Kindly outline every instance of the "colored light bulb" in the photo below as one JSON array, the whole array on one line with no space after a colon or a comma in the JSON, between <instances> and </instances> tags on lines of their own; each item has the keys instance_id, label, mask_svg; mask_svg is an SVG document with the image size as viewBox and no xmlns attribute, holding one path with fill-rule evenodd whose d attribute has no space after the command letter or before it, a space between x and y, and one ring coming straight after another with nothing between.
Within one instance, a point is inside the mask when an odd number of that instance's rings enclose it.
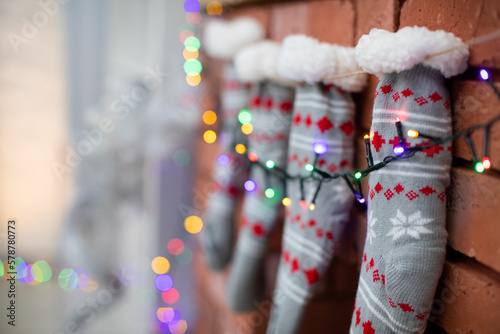
<instances>
[{"instance_id":1,"label":"colored light bulb","mask_svg":"<svg viewBox=\"0 0 500 334\"><path fill-rule=\"evenodd\" d=\"M258 159L257 155L253 152L250 152L248 155L249 160L253 162L256 162Z\"/></svg>"},{"instance_id":2,"label":"colored light bulb","mask_svg":"<svg viewBox=\"0 0 500 334\"><path fill-rule=\"evenodd\" d=\"M412 138L415 138L419 136L419 132L415 130L408 130L407 135Z\"/></svg>"},{"instance_id":3,"label":"colored light bulb","mask_svg":"<svg viewBox=\"0 0 500 334\"><path fill-rule=\"evenodd\" d=\"M489 158L490 157L484 157L482 160L482 164L485 170L489 170L491 167L491 162Z\"/></svg>"},{"instance_id":4,"label":"colored light bulb","mask_svg":"<svg viewBox=\"0 0 500 334\"><path fill-rule=\"evenodd\" d=\"M317 142L313 144L313 150L316 154L321 155L323 155L327 153L328 151L328 145L325 143L321 142Z\"/></svg>"},{"instance_id":5,"label":"colored light bulb","mask_svg":"<svg viewBox=\"0 0 500 334\"><path fill-rule=\"evenodd\" d=\"M257 187L255 182L252 180L246 180L244 184L244 188L249 192L254 191L256 188Z\"/></svg>"},{"instance_id":6,"label":"colored light bulb","mask_svg":"<svg viewBox=\"0 0 500 334\"><path fill-rule=\"evenodd\" d=\"M481 69L479 73L480 73L481 78L484 80L488 80L489 78L489 74L485 69Z\"/></svg>"},{"instance_id":7,"label":"colored light bulb","mask_svg":"<svg viewBox=\"0 0 500 334\"><path fill-rule=\"evenodd\" d=\"M274 161L270 160L269 159L266 163L266 167L270 169L274 168L275 166L275 165Z\"/></svg>"},{"instance_id":8,"label":"colored light bulb","mask_svg":"<svg viewBox=\"0 0 500 334\"><path fill-rule=\"evenodd\" d=\"M267 188L265 191L265 196L268 198L273 198L275 195L275 191L271 188Z\"/></svg>"},{"instance_id":9,"label":"colored light bulb","mask_svg":"<svg viewBox=\"0 0 500 334\"><path fill-rule=\"evenodd\" d=\"M405 150L404 149L402 146L395 146L393 150L395 154L399 155L403 154Z\"/></svg>"},{"instance_id":10,"label":"colored light bulb","mask_svg":"<svg viewBox=\"0 0 500 334\"><path fill-rule=\"evenodd\" d=\"M244 154L246 152L246 148L245 145L241 144L237 144L235 147L236 152L240 154Z\"/></svg>"},{"instance_id":11,"label":"colored light bulb","mask_svg":"<svg viewBox=\"0 0 500 334\"><path fill-rule=\"evenodd\" d=\"M482 173L484 170L485 169L482 163L481 162L477 162L475 166L475 170L479 173Z\"/></svg>"},{"instance_id":12,"label":"colored light bulb","mask_svg":"<svg viewBox=\"0 0 500 334\"><path fill-rule=\"evenodd\" d=\"M311 203L309 207L310 210L313 211L315 210L315 204L313 203Z\"/></svg>"},{"instance_id":13,"label":"colored light bulb","mask_svg":"<svg viewBox=\"0 0 500 334\"><path fill-rule=\"evenodd\" d=\"M300 205L302 209L306 209L307 207L308 206L306 201L305 200L301 200L300 203Z\"/></svg>"},{"instance_id":14,"label":"colored light bulb","mask_svg":"<svg viewBox=\"0 0 500 334\"><path fill-rule=\"evenodd\" d=\"M252 119L252 115L250 111L245 109L244 109L240 111L238 115L238 121L242 124L246 124L250 123Z\"/></svg>"},{"instance_id":15,"label":"colored light bulb","mask_svg":"<svg viewBox=\"0 0 500 334\"><path fill-rule=\"evenodd\" d=\"M360 172L356 172L354 175L356 179L360 179L362 177L362 173Z\"/></svg>"},{"instance_id":16,"label":"colored light bulb","mask_svg":"<svg viewBox=\"0 0 500 334\"><path fill-rule=\"evenodd\" d=\"M313 165L310 164L306 164L305 167L306 170L312 172L314 169Z\"/></svg>"},{"instance_id":17,"label":"colored light bulb","mask_svg":"<svg viewBox=\"0 0 500 334\"><path fill-rule=\"evenodd\" d=\"M287 197L283 198L282 202L285 207L287 207L291 205L291 199Z\"/></svg>"}]
</instances>

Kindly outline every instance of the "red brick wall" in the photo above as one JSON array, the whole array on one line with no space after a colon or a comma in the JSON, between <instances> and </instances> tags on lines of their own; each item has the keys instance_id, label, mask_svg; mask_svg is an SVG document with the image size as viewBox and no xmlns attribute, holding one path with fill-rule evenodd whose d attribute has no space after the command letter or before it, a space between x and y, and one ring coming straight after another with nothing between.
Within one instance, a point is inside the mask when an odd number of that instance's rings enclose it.
<instances>
[{"instance_id":1,"label":"red brick wall","mask_svg":"<svg viewBox=\"0 0 500 334\"><path fill-rule=\"evenodd\" d=\"M428 333L500 333L500 195L500 172L478 174L468 168L454 167L452 171L452 183L448 198L448 220L449 244L446 264L436 295ZM360 37L374 27L395 31L401 27L417 25L449 31L466 41L500 28L500 0L471 1L433 0L337 0L319 1L315 0L253 5L226 9L226 17L251 16L259 20L265 27L269 38L280 41L288 34L303 33L323 41L354 46ZM359 267L366 229L366 215L353 209L351 238L334 261L317 294L309 305L300 333L325 332L347 333L353 307ZM268 297L256 312L240 315L230 312L225 304L225 288L227 273L213 273L204 266L202 254L198 251L194 257L198 283L200 318L195 333L264 333L268 315L274 281L273 274L278 263L281 229L273 236L266 261L268 269ZM454 129L459 131L476 123L487 121L500 112L498 100L486 83L460 76L449 81L454 113ZM371 75L366 91L354 96L357 106L358 159L356 169L364 169L366 164L362 135L370 129L374 90L379 80ZM198 176L194 191L203 201L210 186L210 169L216 153L216 146L205 144L199 141ZM492 70L500 70L500 40L471 47L470 67L486 67ZM205 73L204 80L211 83L202 108L207 109L215 108L216 99L212 97L217 77L214 65L208 60L203 67L211 72ZM500 169L500 123L492 129L490 152L493 168ZM464 140L460 139L454 142L454 156L470 161L471 156ZM473 138L477 148L482 147L482 135L477 135Z\"/></svg>"}]
</instances>

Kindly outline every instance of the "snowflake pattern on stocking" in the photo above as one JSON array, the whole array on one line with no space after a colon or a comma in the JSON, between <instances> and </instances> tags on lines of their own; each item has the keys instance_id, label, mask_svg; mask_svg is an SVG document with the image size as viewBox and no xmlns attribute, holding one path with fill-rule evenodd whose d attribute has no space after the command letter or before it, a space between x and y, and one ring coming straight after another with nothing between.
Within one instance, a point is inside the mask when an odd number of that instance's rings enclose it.
<instances>
[{"instance_id":1,"label":"snowflake pattern on stocking","mask_svg":"<svg viewBox=\"0 0 500 334\"><path fill-rule=\"evenodd\" d=\"M389 232L386 236L393 236L393 240L396 240L406 234L416 239L420 239L420 234L432 234L433 232L425 227L423 226L435 220L432 218L421 218L421 211L418 211L412 214L407 217L398 209L397 213L395 218L389 218L394 226Z\"/></svg>"}]
</instances>

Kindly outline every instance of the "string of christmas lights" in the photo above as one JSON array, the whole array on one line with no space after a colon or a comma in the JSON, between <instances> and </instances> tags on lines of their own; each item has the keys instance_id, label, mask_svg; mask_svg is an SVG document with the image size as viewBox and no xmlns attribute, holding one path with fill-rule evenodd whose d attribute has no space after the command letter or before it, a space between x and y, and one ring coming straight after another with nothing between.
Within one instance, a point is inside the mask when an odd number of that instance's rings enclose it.
<instances>
[{"instance_id":1,"label":"string of christmas lights","mask_svg":"<svg viewBox=\"0 0 500 334\"><path fill-rule=\"evenodd\" d=\"M412 129L407 131L408 137L413 138L421 137L429 140L429 142L419 146L406 147L404 138L401 119L396 118L395 122L399 143L393 150L394 154L387 156L378 163L374 163L371 148L369 135L365 135L364 139L366 152L367 168L353 173L337 173L331 174L316 167L317 159L328 152L328 146L324 143L318 142L313 144L313 150L316 156L313 164L306 164L305 169L310 172L307 176L293 175L288 174L286 170L276 165L273 160L261 161L254 152L250 152L246 155L251 164L259 167L266 171L266 189L264 193L267 198L273 198L276 194L270 183L271 174L285 184L282 202L283 206L289 206L292 202L286 194L286 180L297 180L300 184L301 199L300 206L305 209L309 206L305 199L304 186L305 181L312 180L318 183L309 207L310 211L315 209L315 202L323 184L338 179L343 179L360 204L367 202L363 195L360 180L372 172L383 168L391 162L412 157L416 153L444 143L451 142L464 136L472 156L476 172L481 173L491 168L491 161L489 157L489 141L491 128L495 123L500 122L500 114L487 123L474 125L462 131L447 137L438 138L429 136ZM479 157L471 139L471 134L479 130L484 130L484 144L482 158ZM239 113L238 118L241 124L242 132L248 135L253 131L248 131L252 117L251 112L245 109ZM500 92L494 84L489 74L485 69L480 69L479 74L480 78L487 82L500 100ZM252 180L247 180L244 185L246 191L254 191L258 185ZM242 143L234 145L236 153L243 155L246 153L246 148Z\"/></svg>"}]
</instances>

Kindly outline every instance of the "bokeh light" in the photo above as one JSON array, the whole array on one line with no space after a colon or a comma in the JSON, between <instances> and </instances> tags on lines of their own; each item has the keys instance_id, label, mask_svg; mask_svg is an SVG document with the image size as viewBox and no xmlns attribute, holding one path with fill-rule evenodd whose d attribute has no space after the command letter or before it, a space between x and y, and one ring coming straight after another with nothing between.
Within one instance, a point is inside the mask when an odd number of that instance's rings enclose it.
<instances>
[{"instance_id":1,"label":"bokeh light","mask_svg":"<svg viewBox=\"0 0 500 334\"><path fill-rule=\"evenodd\" d=\"M172 288L167 291L163 292L162 292L161 296L163 301L168 304L174 304L178 301L179 297L179 293L178 292L175 288Z\"/></svg>"},{"instance_id":2,"label":"bokeh light","mask_svg":"<svg viewBox=\"0 0 500 334\"><path fill-rule=\"evenodd\" d=\"M27 284L33 281L34 280L34 276L32 270L31 264L27 262L24 262L17 265L16 268L17 275L16 276L17 279L20 283Z\"/></svg>"},{"instance_id":3,"label":"bokeh light","mask_svg":"<svg viewBox=\"0 0 500 334\"><path fill-rule=\"evenodd\" d=\"M220 154L217 158L217 163L221 166L223 167L228 165L230 161L228 155L224 154Z\"/></svg>"},{"instance_id":4,"label":"bokeh light","mask_svg":"<svg viewBox=\"0 0 500 334\"><path fill-rule=\"evenodd\" d=\"M201 44L198 38L197 38L193 36L188 36L184 41L184 45L186 49L191 50L189 51L199 50Z\"/></svg>"},{"instance_id":5,"label":"bokeh light","mask_svg":"<svg viewBox=\"0 0 500 334\"><path fill-rule=\"evenodd\" d=\"M185 247L183 241L177 238L174 238L169 241L167 245L167 248L170 254L175 255L179 255L183 252Z\"/></svg>"},{"instance_id":6,"label":"bokeh light","mask_svg":"<svg viewBox=\"0 0 500 334\"><path fill-rule=\"evenodd\" d=\"M184 59L186 60L197 59L199 55L199 51L193 48L191 49L193 50L188 49L184 49L183 54Z\"/></svg>"},{"instance_id":7,"label":"bokeh light","mask_svg":"<svg viewBox=\"0 0 500 334\"><path fill-rule=\"evenodd\" d=\"M173 281L170 275L166 274L161 274L163 275L158 275L155 280L155 285L157 289L158 290L162 292L167 291L171 289L173 285Z\"/></svg>"},{"instance_id":8,"label":"bokeh light","mask_svg":"<svg viewBox=\"0 0 500 334\"><path fill-rule=\"evenodd\" d=\"M190 164L191 158L190 154L187 150L183 149L179 149L175 151L173 155L173 160L175 164L179 167L184 167Z\"/></svg>"},{"instance_id":9,"label":"bokeh light","mask_svg":"<svg viewBox=\"0 0 500 334\"><path fill-rule=\"evenodd\" d=\"M157 313L156 313L158 320L160 320L162 322L170 322L174 316L174 311L172 308L168 307L161 307L157 309Z\"/></svg>"},{"instance_id":10,"label":"bokeh light","mask_svg":"<svg viewBox=\"0 0 500 334\"><path fill-rule=\"evenodd\" d=\"M249 192L253 191L257 188L256 183L252 180L246 180L244 184L244 188Z\"/></svg>"},{"instance_id":11,"label":"bokeh light","mask_svg":"<svg viewBox=\"0 0 500 334\"><path fill-rule=\"evenodd\" d=\"M286 197L284 198L283 198L282 202L285 207L286 205L286 207L291 205L291 199L287 197Z\"/></svg>"},{"instance_id":12,"label":"bokeh light","mask_svg":"<svg viewBox=\"0 0 500 334\"><path fill-rule=\"evenodd\" d=\"M246 152L246 148L245 145L241 144L237 144L235 147L236 152L240 154L244 154Z\"/></svg>"},{"instance_id":13,"label":"bokeh light","mask_svg":"<svg viewBox=\"0 0 500 334\"><path fill-rule=\"evenodd\" d=\"M40 283L49 281L52 277L52 271L50 266L46 261L42 260L38 261L37 261L32 265L32 269L34 274L35 281L40 282Z\"/></svg>"},{"instance_id":14,"label":"bokeh light","mask_svg":"<svg viewBox=\"0 0 500 334\"><path fill-rule=\"evenodd\" d=\"M186 82L191 86L197 86L201 81L201 77L199 74L195 73L189 73L191 74L187 74L186 78Z\"/></svg>"},{"instance_id":15,"label":"bokeh light","mask_svg":"<svg viewBox=\"0 0 500 334\"><path fill-rule=\"evenodd\" d=\"M89 293L93 292L97 290L99 286L98 282L95 281L91 279L90 278L86 285L82 288L80 289L83 291L87 293Z\"/></svg>"},{"instance_id":16,"label":"bokeh light","mask_svg":"<svg viewBox=\"0 0 500 334\"><path fill-rule=\"evenodd\" d=\"M151 265L152 270L157 274L164 274L168 272L170 268L170 262L164 257L158 256L152 260Z\"/></svg>"},{"instance_id":17,"label":"bokeh light","mask_svg":"<svg viewBox=\"0 0 500 334\"><path fill-rule=\"evenodd\" d=\"M220 2L218 1L211 1L207 4L206 8L208 15L221 15L223 10L223 8Z\"/></svg>"},{"instance_id":18,"label":"bokeh light","mask_svg":"<svg viewBox=\"0 0 500 334\"><path fill-rule=\"evenodd\" d=\"M200 74L202 70L202 65L200 61L196 59L188 59L190 60L186 60L183 67L186 74L194 75L196 74Z\"/></svg>"},{"instance_id":19,"label":"bokeh light","mask_svg":"<svg viewBox=\"0 0 500 334\"><path fill-rule=\"evenodd\" d=\"M198 233L202 230L203 226L203 223L201 218L193 215L194 216L190 216L185 219L184 224L186 231L192 234L194 234Z\"/></svg>"},{"instance_id":20,"label":"bokeh light","mask_svg":"<svg viewBox=\"0 0 500 334\"><path fill-rule=\"evenodd\" d=\"M186 333L187 329L187 322L184 320L180 320L175 323L171 324L169 324L169 329L171 333L175 333L179 334Z\"/></svg>"},{"instance_id":21,"label":"bokeh light","mask_svg":"<svg viewBox=\"0 0 500 334\"><path fill-rule=\"evenodd\" d=\"M83 288L86 286L89 281L89 276L86 270L82 268L75 268L74 271L78 276L78 288L82 289Z\"/></svg>"},{"instance_id":22,"label":"bokeh light","mask_svg":"<svg viewBox=\"0 0 500 334\"><path fill-rule=\"evenodd\" d=\"M251 122L252 120L252 115L250 111L245 109L244 109L240 111L238 115L238 121L242 124L246 124Z\"/></svg>"},{"instance_id":23,"label":"bokeh light","mask_svg":"<svg viewBox=\"0 0 500 334\"><path fill-rule=\"evenodd\" d=\"M208 125L211 125L215 123L217 119L217 116L215 112L210 110L208 110L204 112L202 118L204 123Z\"/></svg>"},{"instance_id":24,"label":"bokeh light","mask_svg":"<svg viewBox=\"0 0 500 334\"><path fill-rule=\"evenodd\" d=\"M197 12L189 12L187 13L186 14L186 22L192 24L198 24L200 23L202 18L201 13Z\"/></svg>"},{"instance_id":25,"label":"bokeh light","mask_svg":"<svg viewBox=\"0 0 500 334\"><path fill-rule=\"evenodd\" d=\"M58 282L60 286L62 289L67 291L75 289L78 285L78 275L73 269L69 268L64 268L66 269L62 269L58 277Z\"/></svg>"},{"instance_id":26,"label":"bokeh light","mask_svg":"<svg viewBox=\"0 0 500 334\"><path fill-rule=\"evenodd\" d=\"M194 35L193 31L189 30L186 29L186 30L181 31L179 37L180 42L184 44L187 38L191 37L195 36ZM197 47L196 50L198 49Z\"/></svg>"},{"instance_id":27,"label":"bokeh light","mask_svg":"<svg viewBox=\"0 0 500 334\"><path fill-rule=\"evenodd\" d=\"M192 260L192 253L190 249L189 248L185 248L183 252L175 257L177 263L181 264L182 265L188 265Z\"/></svg>"},{"instance_id":28,"label":"bokeh light","mask_svg":"<svg viewBox=\"0 0 500 334\"><path fill-rule=\"evenodd\" d=\"M275 196L275 192L274 189L270 188L267 188L265 191L265 196L268 198L272 198Z\"/></svg>"},{"instance_id":29,"label":"bokeh light","mask_svg":"<svg viewBox=\"0 0 500 334\"><path fill-rule=\"evenodd\" d=\"M248 124L244 124L241 126L241 130L244 134L248 135L251 134L253 130L253 126L251 124L247 123Z\"/></svg>"},{"instance_id":30,"label":"bokeh light","mask_svg":"<svg viewBox=\"0 0 500 334\"><path fill-rule=\"evenodd\" d=\"M211 130L206 130L203 136L205 142L210 144L215 142L217 138L217 136L215 132Z\"/></svg>"},{"instance_id":31,"label":"bokeh light","mask_svg":"<svg viewBox=\"0 0 500 334\"><path fill-rule=\"evenodd\" d=\"M199 12L200 10L200 3L197 1L199 0L186 0L184 3L184 10L187 12Z\"/></svg>"},{"instance_id":32,"label":"bokeh light","mask_svg":"<svg viewBox=\"0 0 500 334\"><path fill-rule=\"evenodd\" d=\"M253 152L250 152L248 155L249 160L253 162L256 162L258 160L258 156Z\"/></svg>"}]
</instances>

